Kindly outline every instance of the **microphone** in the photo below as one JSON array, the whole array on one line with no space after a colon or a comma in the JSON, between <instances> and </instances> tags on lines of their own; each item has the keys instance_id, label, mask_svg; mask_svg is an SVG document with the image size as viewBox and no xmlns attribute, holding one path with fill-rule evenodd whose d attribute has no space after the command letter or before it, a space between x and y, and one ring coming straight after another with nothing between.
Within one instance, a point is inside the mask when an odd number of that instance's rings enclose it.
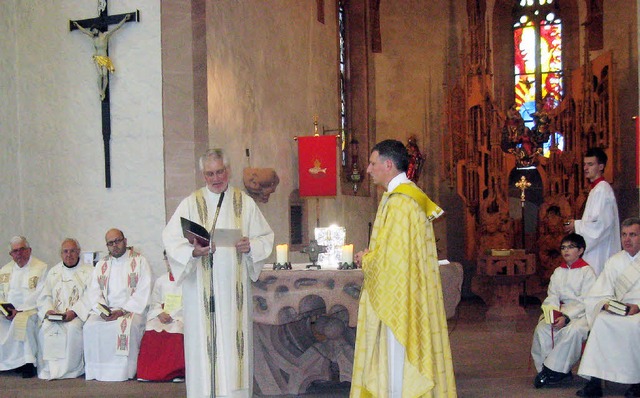
<instances>
[{"instance_id":1,"label":"microphone","mask_svg":"<svg viewBox=\"0 0 640 398\"><path fill-rule=\"evenodd\" d=\"M226 191L221 193L216 207L216 211L214 217L210 233L210 253L212 253L211 248L211 242L213 242L213 237L219 214L225 194Z\"/></svg>"}]
</instances>

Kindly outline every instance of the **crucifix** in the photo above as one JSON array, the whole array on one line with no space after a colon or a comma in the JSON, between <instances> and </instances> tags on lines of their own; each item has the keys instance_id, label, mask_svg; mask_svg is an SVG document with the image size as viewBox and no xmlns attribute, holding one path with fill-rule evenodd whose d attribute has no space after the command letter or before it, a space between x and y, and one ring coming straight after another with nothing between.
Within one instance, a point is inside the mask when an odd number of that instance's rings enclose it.
<instances>
[{"instance_id":1,"label":"crucifix","mask_svg":"<svg viewBox=\"0 0 640 398\"><path fill-rule=\"evenodd\" d=\"M100 96L102 115L102 131L105 159L105 182L106 188L111 188L110 161L110 138L111 134L110 113L109 78L109 74L116 72L108 53L108 45L110 37L127 22L139 22L140 18L140 14L138 10L128 13L113 15L108 15L107 4L107 0L98 0L98 17L80 20L69 21L69 27L70 31L78 30L90 37L92 40L95 52L92 58L96 66L98 73L98 85L100 92ZM109 25L117 25L110 30Z\"/></svg>"},{"instance_id":2,"label":"crucifix","mask_svg":"<svg viewBox=\"0 0 640 398\"><path fill-rule=\"evenodd\" d=\"M519 181L514 184L517 189L521 190L520 202L521 206L522 228L522 232L521 236L522 240L522 246L524 250L525 246L525 200L526 202L525 195L525 190L531 187L531 183L527 181L526 176L522 175Z\"/></svg>"}]
</instances>

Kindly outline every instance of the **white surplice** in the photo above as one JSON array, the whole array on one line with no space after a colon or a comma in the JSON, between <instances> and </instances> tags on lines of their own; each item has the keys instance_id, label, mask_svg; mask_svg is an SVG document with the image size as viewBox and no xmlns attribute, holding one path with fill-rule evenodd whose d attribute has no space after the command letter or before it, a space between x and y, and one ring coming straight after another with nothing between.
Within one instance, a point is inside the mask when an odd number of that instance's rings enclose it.
<instances>
[{"instance_id":1,"label":"white surplice","mask_svg":"<svg viewBox=\"0 0 640 398\"><path fill-rule=\"evenodd\" d=\"M147 261L143 256L139 255L132 256L130 249L118 259L110 256L96 264L87 293L87 298L92 308L83 330L85 365L85 376L87 380L116 381L122 381L133 378L136 374L138 353L140 342L144 333L146 321L146 310L151 292L152 274ZM117 355L116 346L121 329L121 318L107 322L100 317L97 307L98 302L104 304L113 310L121 309L132 313L129 341L129 355ZM105 262L110 264L107 293L105 298L100 287L99 280L101 273L101 267ZM132 294L130 286L133 260L139 268L135 289Z\"/></svg>"},{"instance_id":2,"label":"white surplice","mask_svg":"<svg viewBox=\"0 0 640 398\"><path fill-rule=\"evenodd\" d=\"M151 330L159 332L165 331L169 333L183 333L184 328L183 321L183 307L178 308L174 311L170 312L173 322L166 324L162 323L158 318L159 313L165 312L163 305L170 296L182 298L182 285L175 280L171 282L170 278L170 274L166 273L155 280L152 292L147 315L146 330Z\"/></svg>"},{"instance_id":3,"label":"white surplice","mask_svg":"<svg viewBox=\"0 0 640 398\"><path fill-rule=\"evenodd\" d=\"M624 250L619 252L609 259L585 301L588 321L592 326L582 358L578 373L582 377L597 377L602 379L625 384L633 384L640 383L640 326L640 314L629 316L623 316L612 314L601 308L609 299L616 299L628 304L640 304L640 280L636 280L627 292L617 297L614 288L616 281L635 260L640 260L640 252L633 258Z\"/></svg>"},{"instance_id":4,"label":"white surplice","mask_svg":"<svg viewBox=\"0 0 640 398\"><path fill-rule=\"evenodd\" d=\"M84 299L84 293L88 285L94 269L92 265L80 262L72 268L66 267L61 261L50 270L46 278L43 289L38 299L38 315L42 322L38 335L39 350L38 355L38 377L46 380L78 377L84 373L83 345L82 330L91 308ZM61 314L71 309L78 315L71 322L51 322L45 318L46 313L51 310Z\"/></svg>"},{"instance_id":5,"label":"white surplice","mask_svg":"<svg viewBox=\"0 0 640 398\"><path fill-rule=\"evenodd\" d=\"M14 322L8 320L0 314L0 370L8 370L17 368L27 363L36 364L38 321L36 310L37 299L43 287L48 265L31 255L27 264L21 268L13 260L0 269L0 302L8 302L13 304L17 310L26 312L30 310L33 314L27 319L26 334L23 341L15 338L15 331Z\"/></svg>"},{"instance_id":6,"label":"white surplice","mask_svg":"<svg viewBox=\"0 0 640 398\"><path fill-rule=\"evenodd\" d=\"M215 299L216 349L216 396L233 397L251 397L253 381L252 306L250 300L251 280L256 281L266 260L273 248L274 234L254 201L247 195L229 186L222 203L216 228L236 229L236 214L234 210L234 199L236 192L241 195L242 207L241 227L242 235L250 238L251 252L240 255L240 264L238 264L236 250L232 247L217 247L213 257L213 274ZM183 236L180 218L184 217L210 229L220 195L212 193L205 186L199 190L206 202L207 220L200 220L195 192L181 202L163 232L163 239L173 275L183 284L184 316L185 320L185 345L187 393L190 398L201 397L211 397L211 350L207 348L210 323L206 311L208 298L203 297L210 280L205 281L202 258L192 258L193 247ZM241 302L235 302L238 286L242 286ZM237 335L243 336L244 344L237 344ZM239 273L243 276L238 280Z\"/></svg>"},{"instance_id":7,"label":"white surplice","mask_svg":"<svg viewBox=\"0 0 640 398\"><path fill-rule=\"evenodd\" d=\"M582 235L586 242L586 248L582 258L594 269L596 276L600 274L606 261L621 249L619 218L617 202L612 188L606 181L602 180L593 187L589 193L581 220L575 220L574 227L576 233Z\"/></svg>"},{"instance_id":8,"label":"white surplice","mask_svg":"<svg viewBox=\"0 0 640 398\"><path fill-rule=\"evenodd\" d=\"M558 330L551 331L552 325L545 323L543 316L535 328L531 352L537 372L541 372L543 364L548 368L556 372L567 373L580 358L582 351L582 344L586 340L589 329L587 320L585 316L585 306L584 299L595 282L597 276L589 265L573 269L562 267L558 267L551 276L548 288L548 295L542 304L555 306L570 319L569 324Z\"/></svg>"}]
</instances>

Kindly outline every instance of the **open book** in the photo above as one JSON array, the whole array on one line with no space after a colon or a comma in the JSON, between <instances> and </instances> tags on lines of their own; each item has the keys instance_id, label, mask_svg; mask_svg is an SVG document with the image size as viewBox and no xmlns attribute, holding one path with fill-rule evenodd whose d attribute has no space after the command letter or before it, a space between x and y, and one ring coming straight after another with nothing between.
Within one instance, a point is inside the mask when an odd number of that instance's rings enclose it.
<instances>
[{"instance_id":1,"label":"open book","mask_svg":"<svg viewBox=\"0 0 640 398\"><path fill-rule=\"evenodd\" d=\"M9 303L0 303L0 313L1 313L6 317L10 315L12 310L15 310L15 308L13 304Z\"/></svg>"},{"instance_id":2,"label":"open book","mask_svg":"<svg viewBox=\"0 0 640 398\"><path fill-rule=\"evenodd\" d=\"M563 316L562 312L559 311L559 307L558 307L554 305L542 305L541 308L543 312L545 323L550 324L554 324L559 317Z\"/></svg>"},{"instance_id":3,"label":"open book","mask_svg":"<svg viewBox=\"0 0 640 398\"><path fill-rule=\"evenodd\" d=\"M183 217L181 217L181 224L183 232L183 236L192 244L194 244L194 241L198 241L199 245L204 247L209 246L210 236L209 232L201 225L194 222Z\"/></svg>"},{"instance_id":4,"label":"open book","mask_svg":"<svg viewBox=\"0 0 640 398\"><path fill-rule=\"evenodd\" d=\"M193 245L196 239L202 247L209 246L210 238L209 232L201 225L187 219L181 217L181 221L183 232L183 236ZM240 229L227 229L219 228L214 230L214 242L217 247L234 247L237 242L243 237Z\"/></svg>"}]
</instances>

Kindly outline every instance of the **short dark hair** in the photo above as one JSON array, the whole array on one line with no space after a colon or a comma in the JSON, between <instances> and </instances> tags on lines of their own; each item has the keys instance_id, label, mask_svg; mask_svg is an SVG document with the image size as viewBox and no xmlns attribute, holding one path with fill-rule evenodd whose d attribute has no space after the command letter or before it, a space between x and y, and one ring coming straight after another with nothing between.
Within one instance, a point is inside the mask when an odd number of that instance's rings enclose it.
<instances>
[{"instance_id":1,"label":"short dark hair","mask_svg":"<svg viewBox=\"0 0 640 398\"><path fill-rule=\"evenodd\" d=\"M621 227L628 227L634 225L640 225L640 218L636 217L632 217L626 219L622 222Z\"/></svg>"},{"instance_id":2,"label":"short dark hair","mask_svg":"<svg viewBox=\"0 0 640 398\"><path fill-rule=\"evenodd\" d=\"M604 150L600 148L596 147L592 147L587 150L585 154L585 157L596 157L598 164L602 164L602 165L606 166L608 159L608 157Z\"/></svg>"},{"instance_id":3,"label":"short dark hair","mask_svg":"<svg viewBox=\"0 0 640 398\"><path fill-rule=\"evenodd\" d=\"M586 249L586 242L583 236L576 233L571 233L562 238L561 245L565 243L570 243L574 244L579 248ZM582 257L582 255L579 256Z\"/></svg>"},{"instance_id":4,"label":"short dark hair","mask_svg":"<svg viewBox=\"0 0 640 398\"><path fill-rule=\"evenodd\" d=\"M400 141L388 139L390 140L385 140L378 143L373 147L371 152L377 151L381 157L391 160L396 168L401 172L405 172L408 170L409 162L409 154L404 144Z\"/></svg>"}]
</instances>

